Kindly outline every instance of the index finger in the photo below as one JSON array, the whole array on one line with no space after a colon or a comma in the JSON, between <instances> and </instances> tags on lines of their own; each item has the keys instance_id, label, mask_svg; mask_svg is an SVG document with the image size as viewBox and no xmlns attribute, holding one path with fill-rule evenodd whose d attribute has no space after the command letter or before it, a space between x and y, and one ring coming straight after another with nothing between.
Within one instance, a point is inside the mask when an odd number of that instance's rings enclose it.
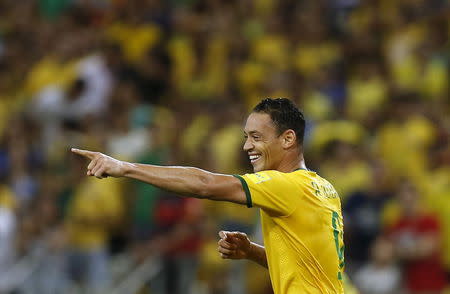
<instances>
[{"instance_id":1,"label":"index finger","mask_svg":"<svg viewBox=\"0 0 450 294\"><path fill-rule=\"evenodd\" d=\"M225 231L220 231L219 234L220 238L225 239L227 239L228 235L227 237L227 232Z\"/></svg>"},{"instance_id":2,"label":"index finger","mask_svg":"<svg viewBox=\"0 0 450 294\"><path fill-rule=\"evenodd\" d=\"M91 151L78 149L74 148L72 148L71 151L76 154L86 157L90 159L92 159L94 158L96 153Z\"/></svg>"}]
</instances>

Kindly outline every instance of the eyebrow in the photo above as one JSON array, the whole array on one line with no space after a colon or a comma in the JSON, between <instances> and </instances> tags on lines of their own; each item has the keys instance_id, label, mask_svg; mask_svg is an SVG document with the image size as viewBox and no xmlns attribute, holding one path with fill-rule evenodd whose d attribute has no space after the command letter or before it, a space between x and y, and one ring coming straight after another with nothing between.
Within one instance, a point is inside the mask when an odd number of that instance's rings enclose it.
<instances>
[{"instance_id":1,"label":"eyebrow","mask_svg":"<svg viewBox=\"0 0 450 294\"><path fill-rule=\"evenodd\" d=\"M253 130L251 131L250 132L249 130L248 135L251 135L256 134L261 135L261 133L257 131ZM247 133L248 132L244 131L244 135L247 135Z\"/></svg>"}]
</instances>

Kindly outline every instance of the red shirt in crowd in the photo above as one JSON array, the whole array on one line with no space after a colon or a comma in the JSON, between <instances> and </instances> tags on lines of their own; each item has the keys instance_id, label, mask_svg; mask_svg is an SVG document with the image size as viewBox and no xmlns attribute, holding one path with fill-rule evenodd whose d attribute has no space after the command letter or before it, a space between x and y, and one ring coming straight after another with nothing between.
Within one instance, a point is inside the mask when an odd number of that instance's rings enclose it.
<instances>
[{"instance_id":1,"label":"red shirt in crowd","mask_svg":"<svg viewBox=\"0 0 450 294\"><path fill-rule=\"evenodd\" d=\"M446 276L439 250L437 250L429 256L417 259L406 260L404 272L405 284L410 291L440 291L444 289L446 285ZM433 234L440 235L440 228L438 220L434 216L422 214L412 218L405 217L400 219L391 227L390 232L396 244L407 247L418 239L429 234Z\"/></svg>"}]
</instances>

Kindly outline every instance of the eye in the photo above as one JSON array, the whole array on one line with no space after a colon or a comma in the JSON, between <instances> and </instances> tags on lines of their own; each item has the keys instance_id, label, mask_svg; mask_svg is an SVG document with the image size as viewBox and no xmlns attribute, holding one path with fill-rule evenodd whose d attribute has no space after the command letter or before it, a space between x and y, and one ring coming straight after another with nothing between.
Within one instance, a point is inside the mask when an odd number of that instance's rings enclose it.
<instances>
[{"instance_id":1,"label":"eye","mask_svg":"<svg viewBox=\"0 0 450 294\"><path fill-rule=\"evenodd\" d=\"M252 138L256 141L258 141L262 138L261 137L257 135L253 135Z\"/></svg>"}]
</instances>

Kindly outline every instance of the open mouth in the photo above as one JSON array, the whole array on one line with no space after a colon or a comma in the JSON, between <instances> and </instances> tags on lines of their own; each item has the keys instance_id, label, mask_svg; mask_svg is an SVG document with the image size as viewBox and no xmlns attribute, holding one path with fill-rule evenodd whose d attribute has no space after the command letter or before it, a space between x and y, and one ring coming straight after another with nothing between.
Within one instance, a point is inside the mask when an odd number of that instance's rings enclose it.
<instances>
[{"instance_id":1,"label":"open mouth","mask_svg":"<svg viewBox=\"0 0 450 294\"><path fill-rule=\"evenodd\" d=\"M260 155L249 155L250 162L253 164L254 163L262 156Z\"/></svg>"}]
</instances>

